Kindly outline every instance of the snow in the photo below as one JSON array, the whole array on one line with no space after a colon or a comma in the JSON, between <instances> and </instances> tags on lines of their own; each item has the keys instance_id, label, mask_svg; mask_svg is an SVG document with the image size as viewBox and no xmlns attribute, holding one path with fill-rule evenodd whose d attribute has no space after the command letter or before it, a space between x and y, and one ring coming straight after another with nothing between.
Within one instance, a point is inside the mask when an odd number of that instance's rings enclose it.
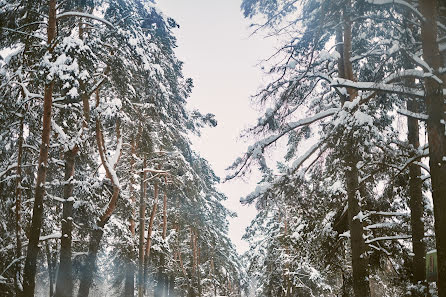
<instances>
[{"instance_id":1,"label":"snow","mask_svg":"<svg viewBox=\"0 0 446 297\"><path fill-rule=\"evenodd\" d=\"M57 239L62 237L62 234L60 232L57 232L44 236L39 237L39 240L42 241L48 240L51 239Z\"/></svg>"},{"instance_id":2,"label":"snow","mask_svg":"<svg viewBox=\"0 0 446 297\"><path fill-rule=\"evenodd\" d=\"M93 19L101 22L113 28L114 28L114 25L108 21L104 19L99 17L92 14L85 13L73 11L68 11L70 12L66 12L56 15L57 19L59 19L65 17L72 16L83 17Z\"/></svg>"},{"instance_id":3,"label":"snow","mask_svg":"<svg viewBox=\"0 0 446 297\"><path fill-rule=\"evenodd\" d=\"M355 220L360 220L358 221L363 222L366 217L366 215L364 215L362 211L358 211L360 212L352 218L353 222Z\"/></svg>"},{"instance_id":4,"label":"snow","mask_svg":"<svg viewBox=\"0 0 446 297\"><path fill-rule=\"evenodd\" d=\"M405 6L414 12L420 19L424 20L424 18L423 16L414 6L407 2L403 0L367 0L369 3L378 5L393 4L397 4Z\"/></svg>"}]
</instances>

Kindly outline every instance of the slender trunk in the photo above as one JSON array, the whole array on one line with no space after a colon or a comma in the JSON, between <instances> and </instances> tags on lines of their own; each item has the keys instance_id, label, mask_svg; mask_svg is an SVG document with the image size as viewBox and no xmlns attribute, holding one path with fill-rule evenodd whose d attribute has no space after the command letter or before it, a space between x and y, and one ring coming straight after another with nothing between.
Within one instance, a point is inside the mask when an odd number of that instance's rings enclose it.
<instances>
[{"instance_id":1,"label":"slender trunk","mask_svg":"<svg viewBox=\"0 0 446 297\"><path fill-rule=\"evenodd\" d=\"M62 224L62 232L60 252L60 258L59 271L57 277L55 297L71 297L73 293L72 257L72 219L74 198L72 197L74 185L73 183L75 164L75 160L77 153L77 147L72 150L65 151L65 173L64 198Z\"/></svg>"},{"instance_id":2,"label":"slender trunk","mask_svg":"<svg viewBox=\"0 0 446 297\"><path fill-rule=\"evenodd\" d=\"M139 218L139 258L138 281L138 296L143 297L144 293L144 285L145 281L144 274L144 260L145 256L144 251L144 233L145 229L144 227L145 223L146 193L146 181L145 183L146 175L144 169L146 166L146 159L144 156L144 160L143 167L141 173L141 193L140 197Z\"/></svg>"},{"instance_id":3,"label":"slender trunk","mask_svg":"<svg viewBox=\"0 0 446 297\"><path fill-rule=\"evenodd\" d=\"M429 160L432 188L432 194L434 207L435 229L438 266L438 277L437 284L439 297L446 297L446 255L446 158L443 157L446 151L446 143L444 119L444 113L445 107L443 93L441 84L431 77L426 77L424 82L425 88L425 99L429 118L427 122L427 129L429 148ZM423 54L423 60L433 69L433 74L440 78L439 69L442 65L441 57L439 51L437 40L437 10L438 4L436 0L419 0L420 9L425 19L422 23L421 30L421 34Z\"/></svg>"},{"instance_id":4,"label":"slender trunk","mask_svg":"<svg viewBox=\"0 0 446 297\"><path fill-rule=\"evenodd\" d=\"M157 211L158 201L158 192L159 192L157 183L155 183L154 188L154 203L152 208L151 215L147 232L147 233L146 255L147 261L150 256L151 242L152 242L151 235L152 235L154 220Z\"/></svg>"},{"instance_id":5,"label":"slender trunk","mask_svg":"<svg viewBox=\"0 0 446 297\"><path fill-rule=\"evenodd\" d=\"M88 297L90 289L93 279L94 273L96 269L96 262L98 250L99 250L100 242L103 236L103 228L105 224L103 226L99 221L98 224L92 231L90 235L89 251L83 268L83 272L81 274L80 283L77 297Z\"/></svg>"},{"instance_id":6,"label":"slender trunk","mask_svg":"<svg viewBox=\"0 0 446 297\"><path fill-rule=\"evenodd\" d=\"M155 293L154 297L163 297L167 296L167 292L168 280L167 276L165 272L165 258L164 254L161 254L159 270L157 276L157 284L155 288ZM167 195L166 191L164 191L163 200L163 230L162 237L164 241L166 239L167 231ZM167 187L167 177L165 177L166 185Z\"/></svg>"},{"instance_id":7,"label":"slender trunk","mask_svg":"<svg viewBox=\"0 0 446 297\"><path fill-rule=\"evenodd\" d=\"M197 280L198 292L198 296L202 296L201 278L200 263L200 248L197 243L197 238L196 236L195 242L197 246L196 248L197 252Z\"/></svg>"},{"instance_id":8,"label":"slender trunk","mask_svg":"<svg viewBox=\"0 0 446 297\"><path fill-rule=\"evenodd\" d=\"M48 268L49 286L49 297L53 297L54 291L54 271L53 258L51 254L52 254L49 246L49 242L46 243L46 248L47 264Z\"/></svg>"},{"instance_id":9,"label":"slender trunk","mask_svg":"<svg viewBox=\"0 0 446 297\"><path fill-rule=\"evenodd\" d=\"M144 266L144 279L147 280L148 274L148 268L150 259L150 255L152 239L151 237L153 229L154 219L157 211L158 201L158 196L159 190L158 185L155 181L154 188L154 203L152 209L148 227L147 234L147 241L145 249Z\"/></svg>"},{"instance_id":10,"label":"slender trunk","mask_svg":"<svg viewBox=\"0 0 446 297\"><path fill-rule=\"evenodd\" d=\"M135 219L136 212L135 205L136 199L133 186L135 182L134 173L135 175L134 168L135 161L134 157L136 153L136 143L134 138L132 138L131 145L130 173L130 183L129 187L132 211L131 209L131 216L129 220L130 226L129 226L132 237L131 247L130 245L129 259L127 259L126 268L126 275L124 291L124 297L134 297L134 287L135 283L134 280L135 268L133 264L134 252L133 243L133 239L136 233L135 230Z\"/></svg>"},{"instance_id":11,"label":"slender trunk","mask_svg":"<svg viewBox=\"0 0 446 297\"><path fill-rule=\"evenodd\" d=\"M409 203L411 212L411 219L412 241L414 255L412 269L412 280L414 285L424 284L422 292L416 288L412 290L412 296L424 296L426 287L425 280L426 275L425 260L425 256L426 250L424 240L424 223L423 218L424 212L422 190L422 182L420 178L421 174L421 168L415 164L411 164L409 167L409 193L410 199ZM419 127L418 120L410 117L408 117L408 142L415 150L420 146L419 139ZM416 99L409 99L407 103L407 110L417 113L418 109Z\"/></svg>"},{"instance_id":12,"label":"slender trunk","mask_svg":"<svg viewBox=\"0 0 446 297\"><path fill-rule=\"evenodd\" d=\"M21 188L22 172L21 167L23 151L23 142L24 120L24 113L20 120L20 127L18 145L18 150L17 165L16 174L17 176L15 194L15 216L16 248L16 258L20 259L22 255L22 251L21 232L22 232L21 225ZM21 266L19 260L15 265L15 270L14 285L16 292L19 292L21 277Z\"/></svg>"},{"instance_id":13,"label":"slender trunk","mask_svg":"<svg viewBox=\"0 0 446 297\"><path fill-rule=\"evenodd\" d=\"M363 236L364 234L362 219L358 216L361 210L359 205L358 180L358 171L357 167L358 160L354 157L348 157L346 174L346 179L348 202L348 212L352 258L353 282L353 288L356 297L363 297L370 296L370 291L368 277L368 259L366 253L366 248Z\"/></svg>"},{"instance_id":14,"label":"slender trunk","mask_svg":"<svg viewBox=\"0 0 446 297\"><path fill-rule=\"evenodd\" d=\"M52 98L54 82L45 85L44 96L42 131L42 139L40 149L36 182L35 195L29 241L27 250L27 254L25 262L23 281L23 296L33 296L35 288L35 279L37 258L39 250L38 245L41 231L43 212L43 201L45 194L45 185L48 159L51 125ZM56 0L49 0L49 9L47 33L48 37L47 44L50 46L56 34Z\"/></svg>"},{"instance_id":15,"label":"slender trunk","mask_svg":"<svg viewBox=\"0 0 446 297\"><path fill-rule=\"evenodd\" d=\"M115 164L111 164L109 161L105 151L106 150L99 117L99 115L96 120L96 140L101 161L106 173L106 176L111 180L113 187L113 192L106 209L102 215L98 218L96 226L91 232L90 236L89 251L83 269L78 292L78 297L87 297L92 283L94 274L96 267L96 261L101 239L102 239L104 226L106 225L116 206L120 191L119 182L117 179L116 173L114 170L121 155L121 149L118 145L119 152L115 152L119 154ZM122 142L119 123L119 121L116 126L116 131L118 143ZM99 104L99 89L96 92L96 108Z\"/></svg>"},{"instance_id":16,"label":"slender trunk","mask_svg":"<svg viewBox=\"0 0 446 297\"><path fill-rule=\"evenodd\" d=\"M370 292L368 266L368 258L366 254L366 248L363 235L364 231L362 219L358 217L361 210L359 200L360 196L358 179L359 175L357 164L360 158L354 153L345 156L345 162L347 167L345 171L348 203L348 214L352 255L353 290L356 297L370 297ZM349 2L343 14L344 28L343 56L344 78L354 81L355 79L353 73L351 61L352 39L352 24L349 16L351 7ZM357 94L355 90L348 88L349 100L353 101ZM354 151L354 140L350 138L347 142L347 148Z\"/></svg>"}]
</instances>

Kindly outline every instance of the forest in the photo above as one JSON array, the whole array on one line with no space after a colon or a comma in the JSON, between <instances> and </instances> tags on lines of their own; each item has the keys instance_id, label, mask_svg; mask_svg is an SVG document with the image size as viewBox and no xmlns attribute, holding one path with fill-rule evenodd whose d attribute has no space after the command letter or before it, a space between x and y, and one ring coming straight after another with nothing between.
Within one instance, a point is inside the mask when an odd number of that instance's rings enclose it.
<instances>
[{"instance_id":1,"label":"forest","mask_svg":"<svg viewBox=\"0 0 446 297\"><path fill-rule=\"evenodd\" d=\"M131 296L178 297L218 296L247 297L381 297L446 297L446 82L446 2L438 0L239 0L240 16L252 22L251 33L277 39L278 46L261 66L267 81L250 99L261 109L261 117L240 135L250 146L230 165L223 180L215 174L210 163L194 150L191 138L209 127L216 127L218 118L187 107L195 82L183 75L183 63L176 55L178 22L162 13L153 0L0 0L0 296L41 297ZM244 233L250 249L240 256L228 232L229 220L237 215L223 204L229 198L219 190L219 183L249 177L254 171L260 173L249 195L240 199L241 205L254 204L258 213Z\"/></svg>"}]
</instances>

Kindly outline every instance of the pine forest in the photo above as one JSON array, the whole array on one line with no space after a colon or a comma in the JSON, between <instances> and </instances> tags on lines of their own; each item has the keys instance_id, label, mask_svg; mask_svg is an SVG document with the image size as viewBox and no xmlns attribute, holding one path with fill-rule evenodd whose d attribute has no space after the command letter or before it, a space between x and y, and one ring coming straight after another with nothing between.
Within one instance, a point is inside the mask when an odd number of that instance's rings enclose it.
<instances>
[{"instance_id":1,"label":"pine forest","mask_svg":"<svg viewBox=\"0 0 446 297\"><path fill-rule=\"evenodd\" d=\"M189 78L180 55L178 37L184 31L195 34L196 50L221 37L216 33L192 32L163 10L163 2L188 3L197 23L206 12L193 0L0 0L0 297L93 297L97 296L154 297L400 297L446 297L446 0L228 0L220 2L237 8L237 21L249 22L248 39L259 35L263 43L274 39L274 47L255 67L263 77L244 99L257 111L257 119L240 128L239 139L245 144L244 150L225 164L225 176L220 176L194 143L205 133L211 133L220 125L217 108L205 112L189 104L200 78ZM256 208L252 221L242 228L246 250L240 250L229 225L249 207ZM249 195L227 196L221 185L241 180L248 183ZM234 94L238 90L227 81L217 82ZM222 156L232 143L214 146ZM188 59L187 64L209 63L203 55L203 61ZM228 102L228 109L239 110L241 106ZM222 24L225 35L237 34Z\"/></svg>"}]
</instances>

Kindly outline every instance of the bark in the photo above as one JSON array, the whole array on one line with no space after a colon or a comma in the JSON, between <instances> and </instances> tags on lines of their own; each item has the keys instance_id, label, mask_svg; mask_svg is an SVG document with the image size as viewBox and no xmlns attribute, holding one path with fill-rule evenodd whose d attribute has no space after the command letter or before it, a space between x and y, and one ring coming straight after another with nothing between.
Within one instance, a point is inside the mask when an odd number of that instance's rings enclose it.
<instances>
[{"instance_id":1,"label":"bark","mask_svg":"<svg viewBox=\"0 0 446 297\"><path fill-rule=\"evenodd\" d=\"M363 236L364 235L363 224L361 220L357 216L361 210L359 205L358 180L358 170L356 166L358 162L355 157L347 157L347 169L345 173L346 177L346 181L348 201L348 212L352 258L353 282L353 289L356 297L363 297L370 296L370 290L368 278L368 259L366 253L366 248Z\"/></svg>"},{"instance_id":2,"label":"bark","mask_svg":"<svg viewBox=\"0 0 446 297\"><path fill-rule=\"evenodd\" d=\"M144 280L147 280L148 274L148 269L150 258L151 245L152 241L151 235L152 235L154 221L157 210L158 204L158 198L159 190L158 185L155 181L154 188L154 203L152 209L148 227L147 234L147 241L145 249L144 266Z\"/></svg>"},{"instance_id":3,"label":"bark","mask_svg":"<svg viewBox=\"0 0 446 297\"><path fill-rule=\"evenodd\" d=\"M96 226L91 232L90 236L89 251L83 269L82 277L81 278L78 293L78 297L87 297L91 286L96 266L97 255L103 234L103 230L114 210L118 199L120 190L119 186L113 177L114 168L119 160L121 154L120 150L116 164L111 164L107 161L106 150L99 117L96 118L96 140L101 161L106 173L106 176L111 180L113 187L113 192L106 210L104 212L98 219ZM118 142L120 138L120 132L119 121L116 126L116 131ZM96 92L96 108L99 104L99 89Z\"/></svg>"},{"instance_id":4,"label":"bark","mask_svg":"<svg viewBox=\"0 0 446 297\"><path fill-rule=\"evenodd\" d=\"M73 294L73 285L72 262L72 224L73 206L74 200L72 196L74 185L72 181L74 177L75 161L78 149L77 147L72 150L65 152L65 173L64 198L62 224L62 232L60 254L60 259L59 270L57 278L55 297L71 297Z\"/></svg>"},{"instance_id":5,"label":"bark","mask_svg":"<svg viewBox=\"0 0 446 297\"><path fill-rule=\"evenodd\" d=\"M135 205L136 199L133 185L135 184L134 173L135 175L134 169L135 161L134 157L136 153L136 142L134 138L132 138L131 145L130 173L130 182L129 189L132 208L132 212L129 221L129 228L133 239L136 235L135 226L135 220L134 220L136 213ZM135 281L134 283L135 272L135 268L132 261L134 257L133 240L130 249L131 249L129 257L127 261L126 268L126 274L124 292L124 297L134 297L134 289Z\"/></svg>"},{"instance_id":6,"label":"bark","mask_svg":"<svg viewBox=\"0 0 446 297\"><path fill-rule=\"evenodd\" d=\"M143 167L141 173L141 193L140 197L139 218L139 258L138 281L138 296L141 297L144 295L144 285L145 281L144 274L144 257L145 259L144 247L145 215L146 201L145 203L146 197L146 181L145 183L146 175L144 169L146 166L146 159L144 156L144 160Z\"/></svg>"},{"instance_id":7,"label":"bark","mask_svg":"<svg viewBox=\"0 0 446 297\"><path fill-rule=\"evenodd\" d=\"M54 291L54 283L56 271L56 259L54 254L53 256L53 251L51 250L49 242L47 242L46 245L46 252L48 269L49 283L49 297L53 297Z\"/></svg>"},{"instance_id":8,"label":"bark","mask_svg":"<svg viewBox=\"0 0 446 297\"><path fill-rule=\"evenodd\" d=\"M158 201L158 195L159 191L157 182L156 184L155 182L154 189L154 202L151 213L147 234L146 254L147 261L150 256L151 242L152 242L151 235L152 235L154 220L157 211Z\"/></svg>"},{"instance_id":9,"label":"bark","mask_svg":"<svg viewBox=\"0 0 446 297\"><path fill-rule=\"evenodd\" d=\"M79 288L77 297L86 297L89 295L89 291L91 286L95 270L96 270L96 262L98 250L99 250L100 242L103 236L103 228L105 224L101 226L101 222L98 222L98 226L91 231L90 237L89 250L81 276Z\"/></svg>"},{"instance_id":10,"label":"bark","mask_svg":"<svg viewBox=\"0 0 446 297\"><path fill-rule=\"evenodd\" d=\"M437 285L439 297L446 297L446 255L446 182L446 159L442 159L446 151L446 146L445 127L443 123L445 106L441 84L431 77L427 77L424 82L425 88L425 99L429 118L427 122L427 129L429 148L429 163L431 178L433 203L434 205L435 230L438 266L438 276ZM425 19L422 23L421 29L421 33L423 56L424 61L432 68L434 75L440 78L439 71L442 63L437 41L437 10L438 4L436 0L419 0L420 9Z\"/></svg>"},{"instance_id":11,"label":"bark","mask_svg":"<svg viewBox=\"0 0 446 297\"><path fill-rule=\"evenodd\" d=\"M44 98L42 128L42 137L39 155L38 168L36 180L35 197L33 208L32 221L30 230L30 234L25 263L23 281L23 296L34 296L35 284L36 265L39 249L38 244L41 231L43 212L43 201L45 194L45 187L47 168L49 147L51 128L52 99L54 82L45 85ZM56 0L49 0L49 9L47 33L48 38L47 42L49 46L52 42L56 33Z\"/></svg>"},{"instance_id":12,"label":"bark","mask_svg":"<svg viewBox=\"0 0 446 297\"><path fill-rule=\"evenodd\" d=\"M22 232L21 225L21 188L22 172L21 168L23 151L23 141L24 119L24 115L21 116L20 123L19 137L18 148L18 152L16 174L17 176L15 194L15 212L16 252L16 258L20 259L22 255L22 251L21 232ZM21 271L20 260L15 265L15 271L14 284L16 292L19 292L20 275Z\"/></svg>"},{"instance_id":13,"label":"bark","mask_svg":"<svg viewBox=\"0 0 446 297\"><path fill-rule=\"evenodd\" d=\"M161 256L159 269L157 277L157 284L155 288L155 293L154 297L163 297L167 296L168 282L168 277L165 271L165 258L163 253ZM162 237L164 241L166 239L167 231L167 195L166 191L164 191L163 200L163 230ZM167 187L167 177L165 177L166 185Z\"/></svg>"},{"instance_id":14,"label":"bark","mask_svg":"<svg viewBox=\"0 0 446 297\"><path fill-rule=\"evenodd\" d=\"M357 167L359 159L354 152L345 156L345 162L347 167L345 171L348 203L348 214L352 255L353 289L356 297L366 297L370 296L370 292L368 268L368 258L366 254L366 248L363 236L364 232L363 223L357 216L361 210L359 200L359 181L358 183L359 173ZM343 54L344 78L354 81L355 79L353 74L352 65L350 60L352 47L352 24L349 16L351 5L349 2L343 14L344 22L344 33ZM357 94L355 90L348 88L349 100L353 101ZM347 148L354 151L354 139L347 139Z\"/></svg>"},{"instance_id":15,"label":"bark","mask_svg":"<svg viewBox=\"0 0 446 297\"><path fill-rule=\"evenodd\" d=\"M423 218L424 212L422 190L422 182L420 178L421 174L421 168L415 164L411 164L409 167L409 189L411 217L412 242L414 255L412 267L412 279L414 286L419 283L424 284L424 288L426 288L425 279L426 275L425 258L426 250L424 240L424 223ZM420 146L419 139L419 127L418 120L408 116L408 142L416 149ZM407 103L407 110L414 112L418 112L418 109L416 99L410 99ZM426 294L415 288L412 292L412 296L423 296Z\"/></svg>"}]
</instances>

